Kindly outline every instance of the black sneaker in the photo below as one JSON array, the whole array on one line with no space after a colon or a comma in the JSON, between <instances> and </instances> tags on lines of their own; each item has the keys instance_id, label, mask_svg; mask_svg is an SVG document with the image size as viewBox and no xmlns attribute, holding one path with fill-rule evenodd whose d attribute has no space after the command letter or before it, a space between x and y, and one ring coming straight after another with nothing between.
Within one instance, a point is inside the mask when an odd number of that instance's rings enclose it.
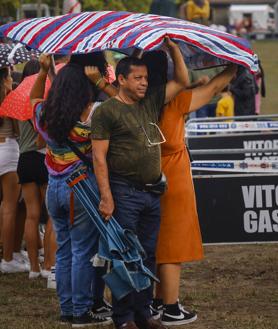
<instances>
[{"instance_id":1,"label":"black sneaker","mask_svg":"<svg viewBox=\"0 0 278 329\"><path fill-rule=\"evenodd\" d=\"M160 319L161 316L163 311L163 301L164 300L155 298L150 306L150 310L151 312L152 318L156 320Z\"/></svg>"},{"instance_id":2,"label":"black sneaker","mask_svg":"<svg viewBox=\"0 0 278 329\"><path fill-rule=\"evenodd\" d=\"M164 305L163 314L162 313L161 323L166 326L176 326L190 323L196 320L198 315L194 312L190 312L186 311L178 302L174 304L172 304Z\"/></svg>"},{"instance_id":3,"label":"black sneaker","mask_svg":"<svg viewBox=\"0 0 278 329\"><path fill-rule=\"evenodd\" d=\"M59 320L59 324L62 325L71 325L73 320L73 316L71 315L61 315Z\"/></svg>"},{"instance_id":4,"label":"black sneaker","mask_svg":"<svg viewBox=\"0 0 278 329\"><path fill-rule=\"evenodd\" d=\"M111 318L107 318L94 315L92 312L89 311L77 317L73 316L72 328L80 328L93 325L97 325L99 326L104 325L108 325L112 323L112 319Z\"/></svg>"},{"instance_id":5,"label":"black sneaker","mask_svg":"<svg viewBox=\"0 0 278 329\"><path fill-rule=\"evenodd\" d=\"M104 298L103 300L97 301L95 301L93 306L91 310L94 315L102 317L111 317L113 313L112 308L112 307Z\"/></svg>"}]
</instances>

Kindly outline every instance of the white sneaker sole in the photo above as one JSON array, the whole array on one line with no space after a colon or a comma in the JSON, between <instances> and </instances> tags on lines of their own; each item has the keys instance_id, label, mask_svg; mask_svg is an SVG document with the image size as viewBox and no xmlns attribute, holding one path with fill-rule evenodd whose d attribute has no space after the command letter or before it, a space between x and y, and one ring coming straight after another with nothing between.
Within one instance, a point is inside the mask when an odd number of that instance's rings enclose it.
<instances>
[{"instance_id":1,"label":"white sneaker sole","mask_svg":"<svg viewBox=\"0 0 278 329\"><path fill-rule=\"evenodd\" d=\"M162 325L169 326L175 326L182 325L186 324L191 323L197 320L197 316L196 314L193 318L189 319L173 321L167 322L169 321L163 321L161 320Z\"/></svg>"}]
</instances>

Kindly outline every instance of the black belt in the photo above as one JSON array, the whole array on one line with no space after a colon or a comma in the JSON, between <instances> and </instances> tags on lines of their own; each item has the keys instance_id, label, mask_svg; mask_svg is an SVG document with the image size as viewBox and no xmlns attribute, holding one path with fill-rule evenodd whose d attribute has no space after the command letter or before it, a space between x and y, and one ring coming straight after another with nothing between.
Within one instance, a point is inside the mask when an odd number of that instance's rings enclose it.
<instances>
[{"instance_id":1,"label":"black belt","mask_svg":"<svg viewBox=\"0 0 278 329\"><path fill-rule=\"evenodd\" d=\"M110 182L113 183L127 186L141 191L147 191L147 186L144 184L136 183L131 181L124 177L117 175L112 174L111 176L110 174Z\"/></svg>"},{"instance_id":2,"label":"black belt","mask_svg":"<svg viewBox=\"0 0 278 329\"><path fill-rule=\"evenodd\" d=\"M157 182L149 184L142 184L134 182L132 182L124 177L117 175L114 174L110 175L110 179L111 183L114 183L127 186L143 192L149 192L160 195L164 193L167 187L166 176L162 173Z\"/></svg>"}]
</instances>

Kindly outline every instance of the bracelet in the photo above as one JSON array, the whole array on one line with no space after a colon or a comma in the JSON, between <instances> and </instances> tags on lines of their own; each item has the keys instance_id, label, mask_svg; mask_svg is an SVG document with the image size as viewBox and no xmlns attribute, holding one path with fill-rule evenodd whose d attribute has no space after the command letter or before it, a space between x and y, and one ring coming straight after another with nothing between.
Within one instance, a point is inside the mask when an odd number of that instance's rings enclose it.
<instances>
[{"instance_id":1,"label":"bracelet","mask_svg":"<svg viewBox=\"0 0 278 329\"><path fill-rule=\"evenodd\" d=\"M103 88L100 89L103 90L107 87L111 85L105 80L104 79L105 83L105 84Z\"/></svg>"},{"instance_id":2,"label":"bracelet","mask_svg":"<svg viewBox=\"0 0 278 329\"><path fill-rule=\"evenodd\" d=\"M103 79L103 77L100 78L96 81L95 85L97 88Z\"/></svg>"}]
</instances>

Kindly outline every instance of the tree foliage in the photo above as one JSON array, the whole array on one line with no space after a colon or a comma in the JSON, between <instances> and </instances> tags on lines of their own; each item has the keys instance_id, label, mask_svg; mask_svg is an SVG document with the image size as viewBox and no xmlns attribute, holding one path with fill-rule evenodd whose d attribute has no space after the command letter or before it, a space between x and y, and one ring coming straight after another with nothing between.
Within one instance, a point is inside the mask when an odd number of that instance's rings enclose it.
<instances>
[{"instance_id":1,"label":"tree foliage","mask_svg":"<svg viewBox=\"0 0 278 329\"><path fill-rule=\"evenodd\" d=\"M79 0L82 4L83 11L113 10L123 11L138 12L148 13L152 0ZM15 11L19 6L21 1L22 4L29 3L37 3L37 0L0 0L0 16L3 15L10 16L14 16ZM63 5L63 0L41 0L41 3L49 4L48 5L53 8L58 3L61 10Z\"/></svg>"},{"instance_id":2,"label":"tree foliage","mask_svg":"<svg viewBox=\"0 0 278 329\"><path fill-rule=\"evenodd\" d=\"M122 10L134 12L143 12L147 13L149 11L150 3L151 5L151 0L84 0L82 1L83 5L83 9L86 10Z\"/></svg>"}]
</instances>

